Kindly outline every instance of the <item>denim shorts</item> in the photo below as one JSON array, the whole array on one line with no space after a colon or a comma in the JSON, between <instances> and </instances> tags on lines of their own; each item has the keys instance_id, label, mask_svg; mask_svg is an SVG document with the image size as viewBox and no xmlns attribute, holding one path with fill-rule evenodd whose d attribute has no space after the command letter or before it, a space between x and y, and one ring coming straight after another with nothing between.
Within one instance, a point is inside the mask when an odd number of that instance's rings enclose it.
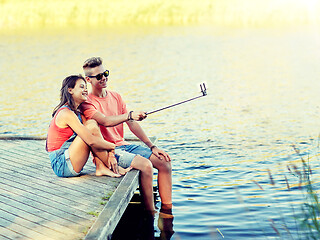
<instances>
[{"instance_id":1,"label":"denim shorts","mask_svg":"<svg viewBox=\"0 0 320 240\"><path fill-rule=\"evenodd\" d=\"M130 166L133 160L136 155L139 155L145 158L149 159L152 154L152 151L148 148L138 145L130 144L132 145L127 145L117 146L115 150L115 157L116 157L118 161L118 165L124 168L126 168Z\"/></svg>"},{"instance_id":2,"label":"denim shorts","mask_svg":"<svg viewBox=\"0 0 320 240\"><path fill-rule=\"evenodd\" d=\"M50 152L49 153L49 157L51 162L51 166L56 175L60 177L71 177L78 176L80 173L75 172L71 163L69 155L69 148L71 144L76 136L74 135L73 135L62 145L60 149Z\"/></svg>"}]
</instances>

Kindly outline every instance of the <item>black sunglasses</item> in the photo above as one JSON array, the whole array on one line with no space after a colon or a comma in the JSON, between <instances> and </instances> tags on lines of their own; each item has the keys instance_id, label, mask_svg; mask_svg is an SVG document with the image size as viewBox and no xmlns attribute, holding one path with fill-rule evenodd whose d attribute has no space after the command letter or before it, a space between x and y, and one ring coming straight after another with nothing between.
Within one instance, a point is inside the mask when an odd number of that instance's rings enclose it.
<instances>
[{"instance_id":1,"label":"black sunglasses","mask_svg":"<svg viewBox=\"0 0 320 240\"><path fill-rule=\"evenodd\" d=\"M101 80L103 76L108 77L109 75L109 70L106 70L105 72L97 74L98 75L92 76L87 76L90 78L96 78L97 80Z\"/></svg>"}]
</instances>

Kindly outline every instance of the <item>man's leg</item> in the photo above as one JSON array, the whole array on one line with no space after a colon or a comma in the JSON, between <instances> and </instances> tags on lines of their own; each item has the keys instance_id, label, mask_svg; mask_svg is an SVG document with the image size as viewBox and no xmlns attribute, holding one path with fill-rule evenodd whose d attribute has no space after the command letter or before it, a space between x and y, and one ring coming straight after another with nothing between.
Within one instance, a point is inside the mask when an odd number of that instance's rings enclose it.
<instances>
[{"instance_id":1,"label":"man's leg","mask_svg":"<svg viewBox=\"0 0 320 240\"><path fill-rule=\"evenodd\" d=\"M147 160L153 164L151 165L157 169L158 169L158 180L159 192L162 204L162 208L165 209L172 209L172 171L171 162L166 162L168 161L158 159L149 149L141 146L135 145L124 145L126 146L121 146L122 150L135 154L139 155L143 158Z\"/></svg>"},{"instance_id":2,"label":"man's leg","mask_svg":"<svg viewBox=\"0 0 320 240\"><path fill-rule=\"evenodd\" d=\"M158 182L159 192L161 200L162 205L167 205L167 206L172 208L172 169L171 162L168 162L164 160L161 160L158 158L153 154L152 154L149 159L151 162L154 168L158 169Z\"/></svg>"},{"instance_id":3,"label":"man's leg","mask_svg":"<svg viewBox=\"0 0 320 240\"><path fill-rule=\"evenodd\" d=\"M140 170L140 178L142 193L146 209L147 210L153 213L155 210L154 204L153 189L153 169L152 165L149 160L141 156L137 155L133 158L131 165L132 168Z\"/></svg>"}]
</instances>

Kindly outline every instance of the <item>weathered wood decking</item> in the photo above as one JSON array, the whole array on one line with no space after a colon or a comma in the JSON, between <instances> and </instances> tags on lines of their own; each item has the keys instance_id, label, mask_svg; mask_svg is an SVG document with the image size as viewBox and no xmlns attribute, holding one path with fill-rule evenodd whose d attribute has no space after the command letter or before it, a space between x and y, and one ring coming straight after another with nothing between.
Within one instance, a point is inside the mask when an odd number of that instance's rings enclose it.
<instances>
[{"instance_id":1,"label":"weathered wood decking","mask_svg":"<svg viewBox=\"0 0 320 240\"><path fill-rule=\"evenodd\" d=\"M55 175L50 166L50 161L46 152L44 140L0 140L0 239L61 239L65 240L72 239L110 239L112 233L128 204L138 185L138 171L132 170L122 178L95 177L95 167L90 159L87 163L81 176L70 178L60 178Z\"/></svg>"}]
</instances>

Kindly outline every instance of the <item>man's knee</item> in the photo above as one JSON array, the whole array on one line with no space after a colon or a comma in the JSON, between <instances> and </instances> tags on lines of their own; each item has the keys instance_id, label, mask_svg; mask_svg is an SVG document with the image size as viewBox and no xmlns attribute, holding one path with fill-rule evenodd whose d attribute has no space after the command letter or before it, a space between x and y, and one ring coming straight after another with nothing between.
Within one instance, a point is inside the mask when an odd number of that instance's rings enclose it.
<instances>
[{"instance_id":1,"label":"man's knee","mask_svg":"<svg viewBox=\"0 0 320 240\"><path fill-rule=\"evenodd\" d=\"M164 167L165 171L170 172L172 171L172 166L171 161L168 162L163 160L163 169Z\"/></svg>"},{"instance_id":2,"label":"man's knee","mask_svg":"<svg viewBox=\"0 0 320 240\"><path fill-rule=\"evenodd\" d=\"M152 162L156 162L157 163L155 167L159 170L162 171L171 172L172 170L172 166L171 161L159 160L156 156L152 154L150 158L150 159Z\"/></svg>"},{"instance_id":3,"label":"man's knee","mask_svg":"<svg viewBox=\"0 0 320 240\"><path fill-rule=\"evenodd\" d=\"M152 175L153 173L153 168L152 163L148 160L146 161L144 161L143 166L144 171Z\"/></svg>"},{"instance_id":4,"label":"man's knee","mask_svg":"<svg viewBox=\"0 0 320 240\"><path fill-rule=\"evenodd\" d=\"M151 162L147 159L139 155L136 155L133 161L134 162L134 166L132 167L136 167L135 166L140 170L144 172L152 175L153 173L153 166Z\"/></svg>"}]
</instances>

